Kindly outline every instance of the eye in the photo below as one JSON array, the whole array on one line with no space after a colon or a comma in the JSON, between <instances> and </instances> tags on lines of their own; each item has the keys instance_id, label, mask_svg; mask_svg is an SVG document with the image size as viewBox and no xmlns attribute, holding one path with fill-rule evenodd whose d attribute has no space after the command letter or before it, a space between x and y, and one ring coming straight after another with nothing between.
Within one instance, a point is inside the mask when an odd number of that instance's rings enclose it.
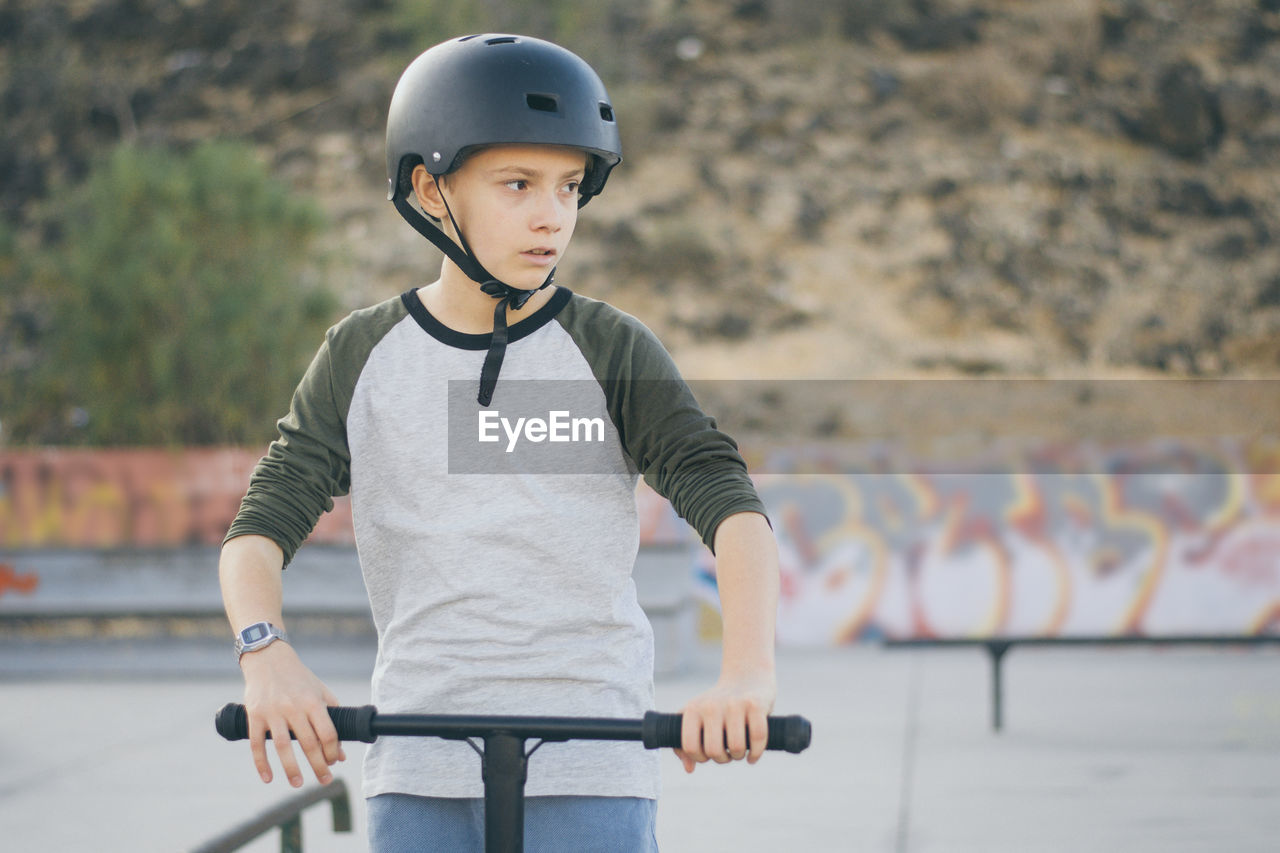
<instances>
[{"instance_id":1,"label":"eye","mask_svg":"<svg viewBox=\"0 0 1280 853\"><path fill-rule=\"evenodd\" d=\"M571 180L564 187L565 191L576 196L580 190L581 182L577 180Z\"/></svg>"},{"instance_id":2,"label":"eye","mask_svg":"<svg viewBox=\"0 0 1280 853\"><path fill-rule=\"evenodd\" d=\"M516 179L505 182L504 186L514 191L522 191L526 189L528 185L527 181L523 179Z\"/></svg>"}]
</instances>

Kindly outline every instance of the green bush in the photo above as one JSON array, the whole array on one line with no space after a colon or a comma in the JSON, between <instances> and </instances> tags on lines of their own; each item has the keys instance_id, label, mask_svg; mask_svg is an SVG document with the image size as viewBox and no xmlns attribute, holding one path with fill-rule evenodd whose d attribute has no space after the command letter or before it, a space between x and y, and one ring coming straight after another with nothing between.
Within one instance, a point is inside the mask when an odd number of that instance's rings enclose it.
<instances>
[{"instance_id":1,"label":"green bush","mask_svg":"<svg viewBox=\"0 0 1280 853\"><path fill-rule=\"evenodd\" d=\"M274 419L287 410L290 394L334 313L337 302L323 284L309 249L323 222L317 208L278 183L243 145L210 141L186 153L121 145L93 171L82 188L70 194L50 225L62 238L17 266L9 304L37 305L43 321L34 345L36 356L0 372L0 416L7 442L112 445L173 445L263 442L270 437ZM0 318L14 317L14 309L0 305Z\"/></svg>"}]
</instances>

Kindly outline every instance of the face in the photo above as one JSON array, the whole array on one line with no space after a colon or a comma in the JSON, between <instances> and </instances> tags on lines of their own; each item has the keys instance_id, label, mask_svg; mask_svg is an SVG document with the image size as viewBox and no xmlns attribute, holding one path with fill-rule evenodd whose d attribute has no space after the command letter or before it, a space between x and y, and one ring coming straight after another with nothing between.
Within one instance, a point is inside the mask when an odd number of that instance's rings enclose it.
<instances>
[{"instance_id":1,"label":"face","mask_svg":"<svg viewBox=\"0 0 1280 853\"><path fill-rule=\"evenodd\" d=\"M520 289L537 289L560 260L576 227L580 183L584 175L586 153L572 149L547 146L497 146L484 149L469 157L460 169L439 182L445 198L472 250L483 266L498 279ZM421 167L413 177L423 209L441 220L441 225L453 239L458 240L431 176Z\"/></svg>"}]
</instances>

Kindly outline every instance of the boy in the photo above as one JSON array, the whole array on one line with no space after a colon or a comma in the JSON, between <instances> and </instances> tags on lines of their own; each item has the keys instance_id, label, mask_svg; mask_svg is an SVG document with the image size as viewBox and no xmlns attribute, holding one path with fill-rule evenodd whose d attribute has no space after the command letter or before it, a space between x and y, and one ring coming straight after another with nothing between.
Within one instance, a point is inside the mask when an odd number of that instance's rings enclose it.
<instances>
[{"instance_id":1,"label":"boy","mask_svg":"<svg viewBox=\"0 0 1280 853\"><path fill-rule=\"evenodd\" d=\"M253 759L264 782L272 779L264 739L268 730L292 786L303 781L287 732L291 730L319 782L344 755L324 708L337 700L303 664L281 635L281 571L335 495L350 492L359 554L379 638L372 702L384 712L638 717L653 706L652 637L630 577L639 538L633 491L638 473L670 501L714 549L725 623L721 678L684 708L682 762L689 773L699 762L760 758L775 694L773 636L777 596L777 547L736 446L699 409L661 345L638 320L552 284L555 266L568 245L580 206L600 191L620 156L617 128L605 88L586 62L556 45L527 37L484 35L453 40L428 50L405 70L391 102L387 132L389 196L403 216L446 255L438 281L352 315L331 329L279 425L280 435L258 467L223 549L220 573L226 609L240 649ZM547 743L530 758L525 840L530 849L652 850L658 779L656 756L629 743ZM469 745L426 738L382 738L367 751L364 780L373 850L479 849L483 824L479 762ZM603 425L590 465L533 475L521 457L503 458L500 472L457 473L464 456L484 439L455 427L504 410L528 388L569 392L575 418Z\"/></svg>"}]
</instances>

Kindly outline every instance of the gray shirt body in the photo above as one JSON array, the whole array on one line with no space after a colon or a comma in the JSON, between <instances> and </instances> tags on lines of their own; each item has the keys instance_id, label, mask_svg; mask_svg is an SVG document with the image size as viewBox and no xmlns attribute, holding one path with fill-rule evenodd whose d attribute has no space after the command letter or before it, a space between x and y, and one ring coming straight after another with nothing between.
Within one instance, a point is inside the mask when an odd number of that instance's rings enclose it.
<instances>
[{"instance_id":1,"label":"gray shirt body","mask_svg":"<svg viewBox=\"0 0 1280 853\"><path fill-rule=\"evenodd\" d=\"M662 346L641 323L609 306L559 289L539 311L513 326L497 389L488 410L474 400L490 335L462 335L429 316L414 292L353 314L332 329L300 385L277 439L259 465L228 538L253 532L278 541L289 560L334 496L350 492L358 551L379 640L372 699L381 712L638 717L653 707L653 638L630 577L639 542L634 489L641 473L710 544L719 521L738 511L763 511L736 447L698 407ZM634 743L573 742L545 744L530 759L527 795L658 796L657 755ZM388 736L371 745L365 759L364 795L393 792L429 796L482 796L480 759L466 743ZM511 429L521 418L542 428Z\"/></svg>"}]
</instances>

